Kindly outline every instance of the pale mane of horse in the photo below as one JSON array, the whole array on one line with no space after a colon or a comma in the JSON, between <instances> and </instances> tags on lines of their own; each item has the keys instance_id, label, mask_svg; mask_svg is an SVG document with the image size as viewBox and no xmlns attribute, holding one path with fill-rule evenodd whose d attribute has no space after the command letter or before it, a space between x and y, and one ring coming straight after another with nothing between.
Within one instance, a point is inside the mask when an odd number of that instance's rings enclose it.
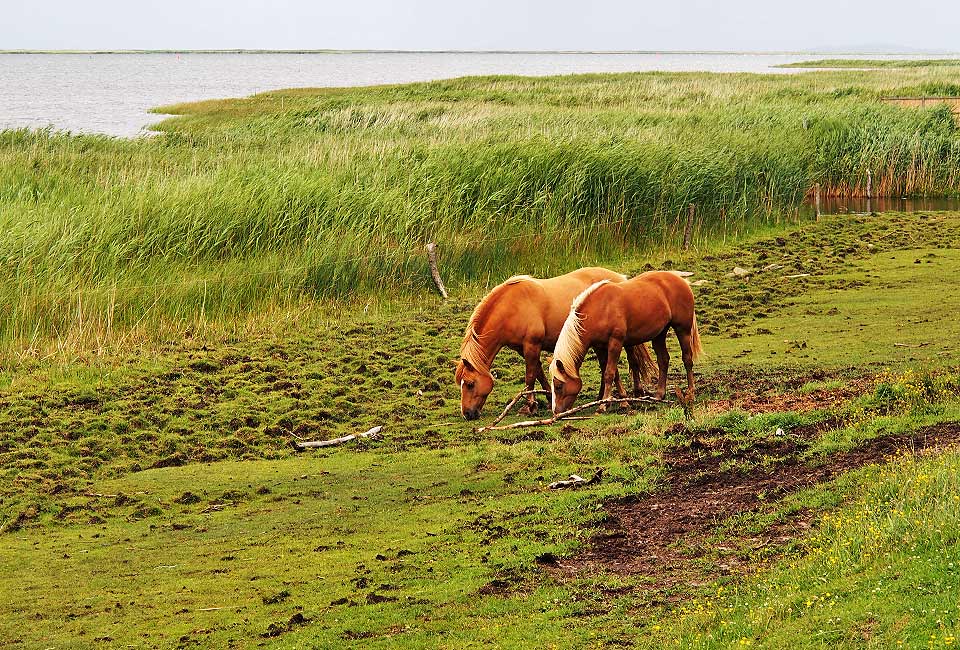
<instances>
[{"instance_id":1,"label":"pale mane of horse","mask_svg":"<svg viewBox=\"0 0 960 650\"><path fill-rule=\"evenodd\" d=\"M477 328L483 326L490 311L504 289L509 286L528 280L536 280L530 275L518 275L510 278L493 289L475 308L466 327L460 353L461 358L467 361L475 368L481 370L489 368L492 361L491 351L487 349L484 340L490 332L479 333Z\"/></svg>"},{"instance_id":2,"label":"pale mane of horse","mask_svg":"<svg viewBox=\"0 0 960 650\"><path fill-rule=\"evenodd\" d=\"M581 336L583 331L582 316L578 311L587 297L603 285L610 284L610 280L603 280L593 284L578 295L573 302L568 316L564 323L558 338L554 353L554 361L550 364L553 369L558 360L564 365L564 374L572 377L579 377L578 360L583 358L585 351Z\"/></svg>"}]
</instances>

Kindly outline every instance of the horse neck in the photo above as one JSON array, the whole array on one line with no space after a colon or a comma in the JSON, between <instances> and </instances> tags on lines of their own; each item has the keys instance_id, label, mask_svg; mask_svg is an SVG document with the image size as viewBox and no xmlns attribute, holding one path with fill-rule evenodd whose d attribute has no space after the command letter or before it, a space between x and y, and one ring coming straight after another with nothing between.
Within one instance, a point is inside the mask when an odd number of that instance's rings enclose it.
<instances>
[{"instance_id":1,"label":"horse neck","mask_svg":"<svg viewBox=\"0 0 960 650\"><path fill-rule=\"evenodd\" d=\"M578 377L580 374L580 370L583 364L587 354L587 347L583 346L576 354L571 355L575 363L575 366Z\"/></svg>"},{"instance_id":2,"label":"horse neck","mask_svg":"<svg viewBox=\"0 0 960 650\"><path fill-rule=\"evenodd\" d=\"M579 376L580 369L586 357L588 347L583 339L584 332L580 332L568 337L571 320L568 319L563 328L555 350L555 357L563 362L564 366L569 368L567 371L574 376Z\"/></svg>"},{"instance_id":3,"label":"horse neck","mask_svg":"<svg viewBox=\"0 0 960 650\"><path fill-rule=\"evenodd\" d=\"M499 328L491 328L485 327L485 323L480 325L473 324L470 329L476 334L476 346L478 350L480 358L476 358L471 361L477 370L483 372L488 372L495 357L504 346L504 342L500 332Z\"/></svg>"}]
</instances>

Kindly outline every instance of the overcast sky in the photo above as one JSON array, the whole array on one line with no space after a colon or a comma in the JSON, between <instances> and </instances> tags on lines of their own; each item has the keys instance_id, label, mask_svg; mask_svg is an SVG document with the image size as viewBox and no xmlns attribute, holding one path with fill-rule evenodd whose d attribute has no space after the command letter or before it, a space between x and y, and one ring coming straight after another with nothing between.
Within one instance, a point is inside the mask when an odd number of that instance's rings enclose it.
<instances>
[{"instance_id":1,"label":"overcast sky","mask_svg":"<svg viewBox=\"0 0 960 650\"><path fill-rule=\"evenodd\" d=\"M699 50L791 51L830 48L894 46L902 49L960 51L960 4L952 0L813 0L784 2L779 0L470 0L351 0L334 2L319 0L1 0L0 49L342 49Z\"/></svg>"}]
</instances>

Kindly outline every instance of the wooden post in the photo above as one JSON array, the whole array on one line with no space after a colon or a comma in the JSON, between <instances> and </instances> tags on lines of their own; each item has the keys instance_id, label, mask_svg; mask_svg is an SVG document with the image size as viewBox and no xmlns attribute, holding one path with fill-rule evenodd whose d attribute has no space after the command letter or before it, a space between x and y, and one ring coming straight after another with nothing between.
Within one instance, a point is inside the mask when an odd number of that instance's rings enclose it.
<instances>
[{"instance_id":1,"label":"wooden post","mask_svg":"<svg viewBox=\"0 0 960 650\"><path fill-rule=\"evenodd\" d=\"M815 186L815 212L816 220L819 221L821 214L821 186L819 182Z\"/></svg>"},{"instance_id":2,"label":"wooden post","mask_svg":"<svg viewBox=\"0 0 960 650\"><path fill-rule=\"evenodd\" d=\"M867 172L866 195L868 199L872 198L872 173L870 169L868 169Z\"/></svg>"},{"instance_id":3,"label":"wooden post","mask_svg":"<svg viewBox=\"0 0 960 650\"><path fill-rule=\"evenodd\" d=\"M427 244L426 248L428 256L428 260L432 277L437 288L444 299L448 299L448 294L440 276L438 268L436 252L436 244L432 242Z\"/></svg>"},{"instance_id":4,"label":"wooden post","mask_svg":"<svg viewBox=\"0 0 960 650\"><path fill-rule=\"evenodd\" d=\"M691 203L688 207L688 215L684 233L683 246L683 250L688 250L691 243L693 224L695 212L695 205Z\"/></svg>"}]
</instances>

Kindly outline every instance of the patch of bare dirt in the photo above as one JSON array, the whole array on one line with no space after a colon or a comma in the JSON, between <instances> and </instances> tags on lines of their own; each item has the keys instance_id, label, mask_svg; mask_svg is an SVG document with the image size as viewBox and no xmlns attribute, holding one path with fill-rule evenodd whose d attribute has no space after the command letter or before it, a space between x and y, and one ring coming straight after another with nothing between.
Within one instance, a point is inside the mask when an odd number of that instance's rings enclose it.
<instances>
[{"instance_id":1,"label":"patch of bare dirt","mask_svg":"<svg viewBox=\"0 0 960 650\"><path fill-rule=\"evenodd\" d=\"M960 422L933 425L912 433L883 436L865 442L850 451L832 454L816 464L807 463L799 456L817 434L836 425L830 421L793 430L790 436L780 436L759 442L748 448L733 449L727 439L695 438L688 447L671 451L665 458L668 469L665 491L607 504L608 519L604 531L594 537L583 554L555 565L566 574L575 575L600 570L649 578L652 587L669 587L680 583L699 584L741 570L738 549L706 548L703 541L721 522L733 516L755 510L798 490L831 480L848 471L871 464L882 463L903 452L919 452L943 449L960 443ZM753 548L790 541L808 529L814 513L802 512L769 528L759 537L740 541ZM760 464L747 469L721 469L734 460ZM716 560L718 550L723 560Z\"/></svg>"},{"instance_id":2,"label":"patch of bare dirt","mask_svg":"<svg viewBox=\"0 0 960 650\"><path fill-rule=\"evenodd\" d=\"M712 392L731 392L725 397L709 401L708 406L711 410L726 411L734 408L753 413L760 413L790 411L803 412L836 408L871 390L875 380L870 376L849 376L845 373L829 373L819 370L807 373L776 372L768 376L725 373L714 375L704 380L704 387ZM819 389L804 393L798 392L801 387L810 381L822 381L840 378L844 382L841 387Z\"/></svg>"}]
</instances>

